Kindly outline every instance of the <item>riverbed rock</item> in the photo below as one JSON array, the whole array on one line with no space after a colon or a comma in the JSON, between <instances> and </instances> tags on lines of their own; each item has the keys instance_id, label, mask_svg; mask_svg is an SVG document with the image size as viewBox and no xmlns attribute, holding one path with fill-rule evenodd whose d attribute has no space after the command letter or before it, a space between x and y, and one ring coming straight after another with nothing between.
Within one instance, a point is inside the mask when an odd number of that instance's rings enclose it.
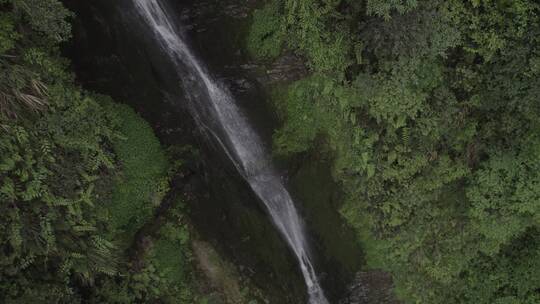
<instances>
[{"instance_id":1,"label":"riverbed rock","mask_svg":"<svg viewBox=\"0 0 540 304\"><path fill-rule=\"evenodd\" d=\"M346 298L340 301L339 304L401 304L401 302L396 299L393 290L394 286L392 281L392 277L386 272L378 270L372 270L368 271L361 271L357 273L355 279L349 287L349 293Z\"/></svg>"},{"instance_id":2,"label":"riverbed rock","mask_svg":"<svg viewBox=\"0 0 540 304\"><path fill-rule=\"evenodd\" d=\"M305 60L299 56L292 53L286 53L278 58L271 64L266 72L268 79L270 85L277 82L292 82L303 78L307 76L309 72L305 64Z\"/></svg>"}]
</instances>

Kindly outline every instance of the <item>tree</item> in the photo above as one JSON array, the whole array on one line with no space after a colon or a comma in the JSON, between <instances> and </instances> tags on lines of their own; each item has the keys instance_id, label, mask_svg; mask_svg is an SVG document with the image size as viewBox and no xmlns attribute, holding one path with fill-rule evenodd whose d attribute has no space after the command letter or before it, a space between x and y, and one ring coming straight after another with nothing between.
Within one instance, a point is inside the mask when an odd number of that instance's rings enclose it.
<instances>
[{"instance_id":1,"label":"tree","mask_svg":"<svg viewBox=\"0 0 540 304\"><path fill-rule=\"evenodd\" d=\"M306 57L314 75L287 87L288 94L276 95L284 126L276 133L275 144L283 154L305 153L311 149L324 149L334 156L334 175L347 195L342 212L350 223L358 229L360 242L367 242L369 262L393 273L399 296L410 303L535 303L540 286L534 260L538 253L539 206L540 188L537 174L539 97L539 5L533 1L310 1L284 1L288 46Z\"/></svg>"}]
</instances>

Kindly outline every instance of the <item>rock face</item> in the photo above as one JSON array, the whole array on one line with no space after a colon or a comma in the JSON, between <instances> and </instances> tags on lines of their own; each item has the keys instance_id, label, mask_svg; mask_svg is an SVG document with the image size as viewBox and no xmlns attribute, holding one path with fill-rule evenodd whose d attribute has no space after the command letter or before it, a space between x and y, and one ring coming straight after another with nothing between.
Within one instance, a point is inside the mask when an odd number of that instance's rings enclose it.
<instances>
[{"instance_id":1,"label":"rock face","mask_svg":"<svg viewBox=\"0 0 540 304\"><path fill-rule=\"evenodd\" d=\"M356 278L349 288L349 293L346 298L339 302L341 304L400 304L401 302L396 299L393 293L393 285L391 276L389 274L382 271L364 271L357 273Z\"/></svg>"},{"instance_id":2,"label":"rock face","mask_svg":"<svg viewBox=\"0 0 540 304\"><path fill-rule=\"evenodd\" d=\"M223 17L229 17L237 19L245 19L249 17L251 12L260 2L260 0L210 0L196 1L193 0L189 1L183 1L178 3L177 7L181 10L181 14L183 17L183 21L188 20L192 20L192 23L183 23L197 29L197 31L206 31L204 24L215 22L220 22ZM197 20L203 20L204 17L204 22L198 23L193 23ZM215 15L216 9L217 7L220 13Z\"/></svg>"},{"instance_id":3,"label":"rock face","mask_svg":"<svg viewBox=\"0 0 540 304\"><path fill-rule=\"evenodd\" d=\"M192 166L195 173L191 186L193 193L197 193L197 198L189 202L190 218L202 240L212 244L223 258L236 267L239 273L261 290L271 303L295 304L305 302L305 287L295 259L288 249L255 196L224 155L206 143L196 130L192 119L185 109L182 88L170 66L148 41L148 32L130 11L131 0L96 0L92 1L64 0L66 5L77 14L76 22L73 27L74 38L71 45L66 47L65 53L72 60L79 82L87 89L112 96L116 99L130 104L152 124L163 145L188 145L196 147L199 152L199 161ZM232 71L224 69L222 63L235 60L239 48L232 30L230 37L216 36L205 36L211 33L216 35L215 27L198 32L195 25L204 23L194 22L186 35L193 38L192 43L210 64L213 74L222 76L238 93L239 99L250 109L261 114L260 125L266 124L268 120L261 115L266 112L264 108L264 98L257 95L256 83L238 73L239 67ZM222 27L236 25L240 22L247 22L246 18L234 18L220 13L220 21L213 21L214 27L224 22ZM205 57L205 49L209 48L218 42L216 53L224 56ZM174 14L190 8L185 6L188 1L182 2L170 1L179 7ZM201 43L200 37L207 37L215 42L209 44ZM195 1L199 6L205 3Z\"/></svg>"},{"instance_id":4,"label":"rock face","mask_svg":"<svg viewBox=\"0 0 540 304\"><path fill-rule=\"evenodd\" d=\"M267 83L271 84L279 82L285 82L289 83L303 78L308 75L308 70L302 58L291 53L286 53L288 54L283 55L273 62L269 68L266 72L268 79Z\"/></svg>"},{"instance_id":5,"label":"rock face","mask_svg":"<svg viewBox=\"0 0 540 304\"><path fill-rule=\"evenodd\" d=\"M280 82L291 82L306 76L308 71L302 58L290 52L284 54L272 62L257 62L248 57L245 51L245 40L247 31L251 23L251 11L260 5L264 1L258 0L204 0L200 1L188 1L176 6L181 16L182 21L190 31L190 36L199 47L199 51L220 75L224 77L227 82L233 84L232 89L238 88L242 93L260 86L268 86Z\"/></svg>"}]
</instances>

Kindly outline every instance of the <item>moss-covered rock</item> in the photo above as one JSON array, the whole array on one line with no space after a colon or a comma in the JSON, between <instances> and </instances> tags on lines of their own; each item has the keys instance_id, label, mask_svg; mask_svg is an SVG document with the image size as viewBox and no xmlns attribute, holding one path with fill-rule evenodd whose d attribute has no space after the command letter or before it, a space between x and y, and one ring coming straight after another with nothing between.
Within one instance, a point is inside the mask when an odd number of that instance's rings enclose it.
<instances>
[{"instance_id":1,"label":"moss-covered rock","mask_svg":"<svg viewBox=\"0 0 540 304\"><path fill-rule=\"evenodd\" d=\"M109 222L114 231L122 235L127 245L134 235L152 216L155 209L161 202L167 183L167 159L158 139L154 134L152 129L147 122L136 113L133 109L126 105L110 103L108 107L110 111L114 112L119 122L119 129L123 138L113 143L113 148L116 154L121 170L115 181L115 185L110 202L107 207L109 211Z\"/></svg>"}]
</instances>

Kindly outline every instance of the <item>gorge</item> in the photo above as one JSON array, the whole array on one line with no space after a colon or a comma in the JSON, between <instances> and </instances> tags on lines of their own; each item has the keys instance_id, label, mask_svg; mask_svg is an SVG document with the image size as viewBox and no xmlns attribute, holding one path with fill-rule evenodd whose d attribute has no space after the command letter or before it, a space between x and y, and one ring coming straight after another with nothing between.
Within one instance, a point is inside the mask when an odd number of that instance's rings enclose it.
<instances>
[{"instance_id":1,"label":"gorge","mask_svg":"<svg viewBox=\"0 0 540 304\"><path fill-rule=\"evenodd\" d=\"M295 303L308 301L309 292L303 274L316 278L312 265L299 266L299 255L313 254L308 263L314 263L328 297L333 304L344 298L362 259L361 251L353 241L352 234L333 207L339 195L326 165L314 166L309 161L281 163L274 168L269 150L270 134L276 126L269 103L269 94L260 86L274 83L242 67L254 66L238 55L240 46L235 42L250 18L244 13L254 7L242 7L244 1L207 2L175 1L161 1L174 35L166 35L168 41L158 36L132 1L119 1L113 4L103 0L86 5L75 1L67 3L78 15L71 58L79 72L79 79L93 90L105 93L132 104L155 126L159 136L167 144L186 143L201 147L205 164L206 186L197 192L209 192L209 198L190 206L192 219L198 231L214 244L241 269L251 269L245 274L270 295L271 302ZM227 103L231 104L229 86L239 100L234 112L241 108L243 124L252 123L260 134L252 133L247 136L256 142L255 151L243 151L252 172L246 171L237 151L221 123L210 98L206 84L199 71L214 85L213 93L229 95ZM275 199L285 201L293 219L284 218L281 224L265 219L271 214L260 195L268 201L277 192ZM187 58L193 58L193 51L186 57L185 45L190 40L220 77L216 80L207 73L208 69L197 62L197 68ZM243 136L242 146L254 141L245 139L250 126L238 128L243 131L233 136ZM298 231L284 235L280 226L297 226ZM307 215L307 226L293 218L298 213ZM292 203L292 196L301 200L299 213ZM175 36L185 41L172 41L177 49L171 51L169 43ZM297 234L300 229L311 235L306 238ZM293 75L283 71L284 79ZM265 178L266 187L262 187L261 177ZM293 250L288 239L296 243ZM248 89L239 87L239 83L246 85ZM270 277L273 283L266 284ZM257 175L255 171L267 173ZM305 256L300 261L306 263ZM184 28L177 26L184 23Z\"/></svg>"},{"instance_id":2,"label":"gorge","mask_svg":"<svg viewBox=\"0 0 540 304\"><path fill-rule=\"evenodd\" d=\"M135 5L141 16L148 24L156 36L156 40L163 48L177 68L189 98L191 112L201 130L218 143L240 173L246 180L266 207L273 221L284 237L296 256L306 283L309 296L309 304L324 304L328 303L320 286L310 253L302 221L297 212L292 199L282 183L280 178L271 164L260 139L235 104L233 98L228 90L211 78L182 39L180 32L176 30L176 26L167 15L165 6L157 0L136 0ZM194 81L200 84L193 85Z\"/></svg>"},{"instance_id":3,"label":"gorge","mask_svg":"<svg viewBox=\"0 0 540 304\"><path fill-rule=\"evenodd\" d=\"M150 303L177 304L540 304L540 6L537 1L373 0L0 0L0 303L115 304Z\"/></svg>"}]
</instances>

